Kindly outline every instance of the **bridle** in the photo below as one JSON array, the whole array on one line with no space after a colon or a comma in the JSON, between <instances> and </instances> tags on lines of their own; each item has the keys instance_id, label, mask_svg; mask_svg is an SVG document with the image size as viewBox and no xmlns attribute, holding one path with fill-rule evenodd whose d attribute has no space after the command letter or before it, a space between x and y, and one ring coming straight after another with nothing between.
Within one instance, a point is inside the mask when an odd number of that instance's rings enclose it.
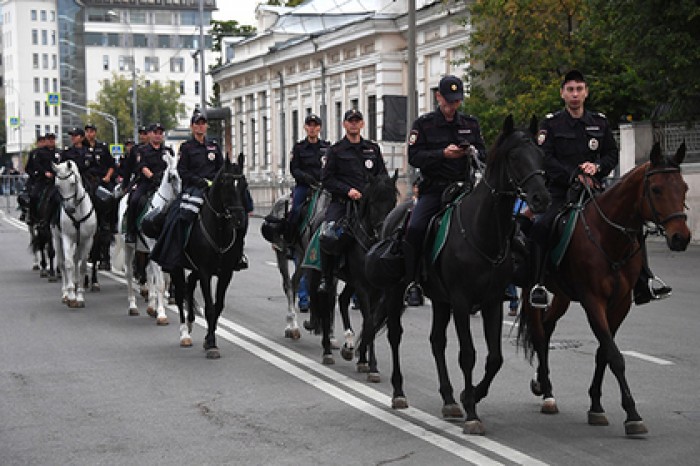
<instances>
[{"instance_id":1,"label":"bridle","mask_svg":"<svg viewBox=\"0 0 700 466\"><path fill-rule=\"evenodd\" d=\"M649 180L653 175L667 173L680 173L680 167L668 167L653 169L652 170L650 165L645 171L644 186L644 196L648 206L652 214L652 220L662 235L666 236L665 229L665 225L672 220L680 218L687 222L687 214L683 211L674 212L662 219L660 219L659 213L653 202L650 190L650 184Z\"/></svg>"},{"instance_id":2,"label":"bridle","mask_svg":"<svg viewBox=\"0 0 700 466\"><path fill-rule=\"evenodd\" d=\"M509 148L505 149L501 149L506 151L505 164L505 170L508 181L507 180L508 186L512 188L512 190L502 190L490 185L485 175L482 180L489 188L492 195L495 196L516 197L525 200L525 192L523 188L531 179L537 176L542 177L543 181L546 181L545 175L545 171L541 169L534 170L523 177L519 180L513 176L510 161L509 153L514 148ZM530 137L523 136L524 144L534 146L537 151L537 149Z\"/></svg>"},{"instance_id":3,"label":"bridle","mask_svg":"<svg viewBox=\"0 0 700 466\"><path fill-rule=\"evenodd\" d=\"M245 210L242 204L235 206L225 206L222 211L217 210L213 205L210 199L211 190L204 194L204 206L216 217L218 226L220 230L229 224L236 216L236 212L241 219L245 215ZM232 236L230 242L222 246L220 246L207 229L200 212L198 220L199 225L205 239L209 245L221 255L229 251L233 246L237 237L237 228L232 228ZM233 181L234 189L242 191L241 196L245 195L244 190L238 185L241 181L245 182L245 175L241 174L235 174L225 173L220 176L230 177ZM221 180L215 180L214 183L221 182Z\"/></svg>"},{"instance_id":4,"label":"bridle","mask_svg":"<svg viewBox=\"0 0 700 466\"><path fill-rule=\"evenodd\" d=\"M88 195L87 190L83 188L82 196L78 198L79 194L78 186L80 184L78 176L72 169L66 176L61 176L57 172L56 177L57 179L63 181L70 179L71 177L75 178L75 186L73 194L66 197L59 191L59 195L61 198L64 212L66 213L76 227L81 223L88 219L92 214L94 210L94 206L91 206L90 210L80 219L76 219L65 207L65 202L75 198L74 211L77 211L77 207L83 202Z\"/></svg>"}]
</instances>

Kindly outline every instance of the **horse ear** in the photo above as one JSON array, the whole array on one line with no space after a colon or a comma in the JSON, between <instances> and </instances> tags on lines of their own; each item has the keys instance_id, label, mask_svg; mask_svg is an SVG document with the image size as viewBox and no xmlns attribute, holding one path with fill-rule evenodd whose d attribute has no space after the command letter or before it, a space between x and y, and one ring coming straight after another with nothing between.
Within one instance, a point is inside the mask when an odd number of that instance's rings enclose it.
<instances>
[{"instance_id":1,"label":"horse ear","mask_svg":"<svg viewBox=\"0 0 700 466\"><path fill-rule=\"evenodd\" d=\"M238 156L238 165L243 169L245 157L243 152L240 152Z\"/></svg>"},{"instance_id":2,"label":"horse ear","mask_svg":"<svg viewBox=\"0 0 700 466\"><path fill-rule=\"evenodd\" d=\"M56 172L58 171L58 165L53 162L51 162L51 165L55 173Z\"/></svg>"},{"instance_id":3,"label":"horse ear","mask_svg":"<svg viewBox=\"0 0 700 466\"><path fill-rule=\"evenodd\" d=\"M395 184L397 180L399 175L399 170L397 169L395 169L394 174L392 177L392 180Z\"/></svg>"},{"instance_id":4,"label":"horse ear","mask_svg":"<svg viewBox=\"0 0 700 466\"><path fill-rule=\"evenodd\" d=\"M513 115L509 114L506 118L504 122L503 128L503 132L504 134L508 134L514 131L514 124Z\"/></svg>"},{"instance_id":5,"label":"horse ear","mask_svg":"<svg viewBox=\"0 0 700 466\"><path fill-rule=\"evenodd\" d=\"M653 146L650 155L650 159L652 166L655 166L661 164L663 160L663 157L661 151L661 146L659 142L655 142Z\"/></svg>"},{"instance_id":6,"label":"horse ear","mask_svg":"<svg viewBox=\"0 0 700 466\"><path fill-rule=\"evenodd\" d=\"M680 165L683 161L685 157L686 153L686 144L685 140L684 140L677 150L674 156L674 162L678 165Z\"/></svg>"},{"instance_id":7,"label":"horse ear","mask_svg":"<svg viewBox=\"0 0 700 466\"><path fill-rule=\"evenodd\" d=\"M538 120L537 116L533 114L530 121L529 130L530 134L534 136L537 134L538 130Z\"/></svg>"}]
</instances>

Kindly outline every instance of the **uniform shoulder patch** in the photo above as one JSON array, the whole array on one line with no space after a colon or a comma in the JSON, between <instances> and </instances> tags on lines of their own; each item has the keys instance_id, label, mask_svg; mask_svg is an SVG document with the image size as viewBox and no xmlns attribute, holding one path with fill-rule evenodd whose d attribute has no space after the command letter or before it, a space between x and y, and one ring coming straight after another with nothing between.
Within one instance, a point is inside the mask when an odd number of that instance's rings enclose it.
<instances>
[{"instance_id":1,"label":"uniform shoulder patch","mask_svg":"<svg viewBox=\"0 0 700 466\"><path fill-rule=\"evenodd\" d=\"M547 135L547 130L542 129L538 131L536 139L537 143L537 144L541 146L546 141Z\"/></svg>"},{"instance_id":2,"label":"uniform shoulder patch","mask_svg":"<svg viewBox=\"0 0 700 466\"><path fill-rule=\"evenodd\" d=\"M606 115L604 113L600 112L596 112L593 114L604 119L607 119Z\"/></svg>"},{"instance_id":3,"label":"uniform shoulder patch","mask_svg":"<svg viewBox=\"0 0 700 466\"><path fill-rule=\"evenodd\" d=\"M413 145L416 143L419 133L417 130L412 130L410 133L409 139L408 141L409 145Z\"/></svg>"},{"instance_id":4,"label":"uniform shoulder patch","mask_svg":"<svg viewBox=\"0 0 700 466\"><path fill-rule=\"evenodd\" d=\"M550 119L554 117L556 115L553 113L549 113L545 115L545 117L546 119Z\"/></svg>"}]
</instances>

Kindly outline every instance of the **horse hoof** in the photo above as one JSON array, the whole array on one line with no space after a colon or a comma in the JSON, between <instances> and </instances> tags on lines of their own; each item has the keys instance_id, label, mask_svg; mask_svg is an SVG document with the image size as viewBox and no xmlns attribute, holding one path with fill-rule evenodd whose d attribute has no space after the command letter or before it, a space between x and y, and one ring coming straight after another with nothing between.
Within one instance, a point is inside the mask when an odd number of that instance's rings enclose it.
<instances>
[{"instance_id":1,"label":"horse hoof","mask_svg":"<svg viewBox=\"0 0 700 466\"><path fill-rule=\"evenodd\" d=\"M33 265L32 270L35 271L40 270L40 267L37 265Z\"/></svg>"},{"instance_id":2,"label":"horse hoof","mask_svg":"<svg viewBox=\"0 0 700 466\"><path fill-rule=\"evenodd\" d=\"M301 338L301 334L299 329L297 328L293 329L289 328L285 330L285 338L289 338L293 340L297 340Z\"/></svg>"},{"instance_id":3,"label":"horse hoof","mask_svg":"<svg viewBox=\"0 0 700 466\"><path fill-rule=\"evenodd\" d=\"M57 278L55 274L49 274L48 281L52 283L57 282L58 279Z\"/></svg>"},{"instance_id":4,"label":"horse hoof","mask_svg":"<svg viewBox=\"0 0 700 466\"><path fill-rule=\"evenodd\" d=\"M219 359L220 357L220 353L218 348L216 347L212 347L206 350L206 358L209 359Z\"/></svg>"},{"instance_id":5,"label":"horse hoof","mask_svg":"<svg viewBox=\"0 0 700 466\"><path fill-rule=\"evenodd\" d=\"M554 398L546 398L543 402L543 403L541 407L541 413L546 414L556 414L559 412L558 407Z\"/></svg>"},{"instance_id":6,"label":"horse hoof","mask_svg":"<svg viewBox=\"0 0 700 466\"><path fill-rule=\"evenodd\" d=\"M343 345L340 352L341 356L347 361L351 361L354 357L354 348L351 348L346 345Z\"/></svg>"},{"instance_id":7,"label":"horse hoof","mask_svg":"<svg viewBox=\"0 0 700 466\"><path fill-rule=\"evenodd\" d=\"M636 421L626 421L624 425L625 427L625 431L626 435L631 436L644 435L648 433L648 429L647 428L642 420Z\"/></svg>"},{"instance_id":8,"label":"horse hoof","mask_svg":"<svg viewBox=\"0 0 700 466\"><path fill-rule=\"evenodd\" d=\"M392 400L391 407L394 409L406 409L409 407L408 402L406 397L393 397Z\"/></svg>"},{"instance_id":9,"label":"horse hoof","mask_svg":"<svg viewBox=\"0 0 700 466\"><path fill-rule=\"evenodd\" d=\"M325 365L333 365L336 363L332 354L324 354L322 358L322 364Z\"/></svg>"},{"instance_id":10,"label":"horse hoof","mask_svg":"<svg viewBox=\"0 0 700 466\"><path fill-rule=\"evenodd\" d=\"M146 311L149 316L154 318L157 316L157 312L156 311L153 307L149 306Z\"/></svg>"},{"instance_id":11,"label":"horse hoof","mask_svg":"<svg viewBox=\"0 0 700 466\"><path fill-rule=\"evenodd\" d=\"M40 276L41 278L45 278L48 277L48 273L47 271L42 269L40 272Z\"/></svg>"},{"instance_id":12,"label":"horse hoof","mask_svg":"<svg viewBox=\"0 0 700 466\"><path fill-rule=\"evenodd\" d=\"M442 411L442 415L444 419L463 419L464 415L460 406L456 403L451 403L443 406Z\"/></svg>"},{"instance_id":13,"label":"horse hoof","mask_svg":"<svg viewBox=\"0 0 700 466\"><path fill-rule=\"evenodd\" d=\"M597 413L599 412L594 412L588 411L587 415L588 419L588 424L594 426L608 426L609 424L606 414L603 412Z\"/></svg>"},{"instance_id":14,"label":"horse hoof","mask_svg":"<svg viewBox=\"0 0 700 466\"><path fill-rule=\"evenodd\" d=\"M84 308L85 306L85 302L83 301L76 301L76 308Z\"/></svg>"},{"instance_id":15,"label":"horse hoof","mask_svg":"<svg viewBox=\"0 0 700 466\"><path fill-rule=\"evenodd\" d=\"M477 420L466 421L463 428L463 433L470 435L485 435L485 430L481 421L477 419Z\"/></svg>"},{"instance_id":16,"label":"horse hoof","mask_svg":"<svg viewBox=\"0 0 700 466\"><path fill-rule=\"evenodd\" d=\"M61 304L66 304L66 306L69 302L68 298L65 296L63 296L61 302L63 303Z\"/></svg>"},{"instance_id":17,"label":"horse hoof","mask_svg":"<svg viewBox=\"0 0 700 466\"><path fill-rule=\"evenodd\" d=\"M97 283L95 283L91 285L91 291L95 292L99 292L100 290L100 285Z\"/></svg>"},{"instance_id":18,"label":"horse hoof","mask_svg":"<svg viewBox=\"0 0 700 466\"><path fill-rule=\"evenodd\" d=\"M541 396L543 393L541 388L541 384L535 379L532 379L530 383L530 388L532 393L536 396Z\"/></svg>"},{"instance_id":19,"label":"horse hoof","mask_svg":"<svg viewBox=\"0 0 700 466\"><path fill-rule=\"evenodd\" d=\"M379 372L369 372L367 376L367 381L371 383L380 383L381 381L381 377Z\"/></svg>"},{"instance_id":20,"label":"horse hoof","mask_svg":"<svg viewBox=\"0 0 700 466\"><path fill-rule=\"evenodd\" d=\"M138 316L139 314L139 313L138 309L134 308L130 308L128 311L128 315L131 316Z\"/></svg>"},{"instance_id":21,"label":"horse hoof","mask_svg":"<svg viewBox=\"0 0 700 466\"><path fill-rule=\"evenodd\" d=\"M164 326L169 325L169 321L168 321L167 317L163 316L164 317L158 317L156 320L156 324L159 326Z\"/></svg>"},{"instance_id":22,"label":"horse hoof","mask_svg":"<svg viewBox=\"0 0 700 466\"><path fill-rule=\"evenodd\" d=\"M180 346L183 347L192 347L193 343L192 344L192 339L188 337L184 338L183 337L180 341Z\"/></svg>"}]
</instances>

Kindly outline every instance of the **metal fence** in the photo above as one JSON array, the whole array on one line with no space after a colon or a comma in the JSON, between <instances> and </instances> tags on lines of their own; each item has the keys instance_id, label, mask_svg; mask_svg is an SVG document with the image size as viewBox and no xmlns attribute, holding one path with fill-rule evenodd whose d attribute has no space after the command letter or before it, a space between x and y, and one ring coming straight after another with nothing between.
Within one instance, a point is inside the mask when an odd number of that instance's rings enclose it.
<instances>
[{"instance_id":1,"label":"metal fence","mask_svg":"<svg viewBox=\"0 0 700 466\"><path fill-rule=\"evenodd\" d=\"M664 154L674 154L680 145L685 141L686 145L686 153L685 162L700 162L700 123L687 124L681 123L668 123L659 125L655 130L655 134L661 142L662 148Z\"/></svg>"},{"instance_id":2,"label":"metal fence","mask_svg":"<svg viewBox=\"0 0 700 466\"><path fill-rule=\"evenodd\" d=\"M8 213L17 209L17 194L21 192L25 185L27 177L24 175L0 175L0 208L5 209Z\"/></svg>"}]
</instances>

